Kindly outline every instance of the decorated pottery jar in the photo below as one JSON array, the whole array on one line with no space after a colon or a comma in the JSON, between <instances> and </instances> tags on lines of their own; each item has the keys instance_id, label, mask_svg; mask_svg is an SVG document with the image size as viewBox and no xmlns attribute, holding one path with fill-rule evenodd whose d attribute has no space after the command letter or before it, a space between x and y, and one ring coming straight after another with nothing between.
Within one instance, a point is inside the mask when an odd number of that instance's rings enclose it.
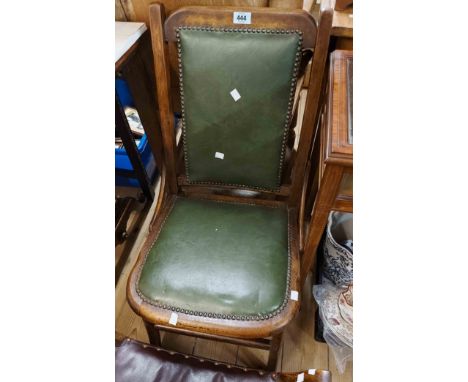
<instances>
[{"instance_id":1,"label":"decorated pottery jar","mask_svg":"<svg viewBox=\"0 0 468 382\"><path fill-rule=\"evenodd\" d=\"M313 287L313 295L319 307L319 313L324 325L324 338L330 346L339 347L345 346L353 348L353 286L351 285L345 289L336 286L327 280L326 282Z\"/></svg>"},{"instance_id":2,"label":"decorated pottery jar","mask_svg":"<svg viewBox=\"0 0 468 382\"><path fill-rule=\"evenodd\" d=\"M351 213L331 212L329 216L324 247L324 265L323 272L325 277L332 281L335 285L344 287L353 283L353 247L352 243L353 237L353 222Z\"/></svg>"}]
</instances>

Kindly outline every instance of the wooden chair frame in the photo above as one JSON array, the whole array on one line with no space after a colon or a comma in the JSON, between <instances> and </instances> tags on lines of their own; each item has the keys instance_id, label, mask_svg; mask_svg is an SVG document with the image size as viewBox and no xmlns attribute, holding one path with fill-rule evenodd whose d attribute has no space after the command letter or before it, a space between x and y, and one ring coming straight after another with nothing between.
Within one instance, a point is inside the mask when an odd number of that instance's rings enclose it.
<instances>
[{"instance_id":1,"label":"wooden chair frame","mask_svg":"<svg viewBox=\"0 0 468 382\"><path fill-rule=\"evenodd\" d=\"M299 10L288 11L270 8L226 7L185 7L176 11L165 21L164 7L160 4L153 4L149 7L151 32L157 88L158 105L162 134L165 161L161 169L161 190L153 220L150 225L150 232L128 281L127 296L132 309L144 319L151 343L160 346L159 330L163 330L269 350L268 369L275 369L283 329L293 318L299 307L299 302L290 300L280 313L270 319L238 321L179 313L176 327L167 325L171 312L148 304L136 293L137 271L144 260L144 254L148 251L176 196L183 195L187 197L263 205L287 207L291 239L291 289L300 290L300 259L297 230L298 222L298 208L300 203L305 167L314 135L332 22L332 8L329 0L324 0L318 24L307 11ZM289 157L290 173L282 177L282 184L278 192L240 189L231 186L193 185L188 182L184 173L182 141L178 146L176 142L173 112L178 103L178 98L170 91L179 87L171 84L177 83L178 65L175 27L183 25L197 26L232 27L232 11L251 12L253 24L244 27L267 29L294 29L303 32L303 50L313 51L311 78L297 152L293 152Z\"/></svg>"}]
</instances>

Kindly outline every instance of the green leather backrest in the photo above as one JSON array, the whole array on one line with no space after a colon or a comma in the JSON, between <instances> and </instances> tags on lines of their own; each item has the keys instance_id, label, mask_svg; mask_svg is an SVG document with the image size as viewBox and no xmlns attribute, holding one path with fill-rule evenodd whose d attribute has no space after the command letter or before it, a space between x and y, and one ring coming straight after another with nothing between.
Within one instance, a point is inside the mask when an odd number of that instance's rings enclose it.
<instances>
[{"instance_id":1,"label":"green leather backrest","mask_svg":"<svg viewBox=\"0 0 468 382\"><path fill-rule=\"evenodd\" d=\"M225 29L193 27L180 27L177 31L183 124L184 149L187 178L190 183L225 185L268 190L278 190L280 183L292 106L302 45L302 37L299 31L284 31L245 29Z\"/></svg>"}]
</instances>

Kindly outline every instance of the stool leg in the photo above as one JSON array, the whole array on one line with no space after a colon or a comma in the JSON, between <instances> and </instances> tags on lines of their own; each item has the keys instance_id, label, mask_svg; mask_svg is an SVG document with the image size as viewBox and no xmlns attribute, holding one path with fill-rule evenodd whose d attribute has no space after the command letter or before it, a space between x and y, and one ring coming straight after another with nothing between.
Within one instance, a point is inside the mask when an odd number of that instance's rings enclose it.
<instances>
[{"instance_id":1,"label":"stool leg","mask_svg":"<svg viewBox=\"0 0 468 382\"><path fill-rule=\"evenodd\" d=\"M155 328L153 324L144 321L150 344L156 346L160 347L161 345L161 341L160 334L159 330Z\"/></svg>"},{"instance_id":2,"label":"stool leg","mask_svg":"<svg viewBox=\"0 0 468 382\"><path fill-rule=\"evenodd\" d=\"M267 369L271 371L275 371L276 369L277 360L282 338L282 332L272 336L267 367Z\"/></svg>"}]
</instances>

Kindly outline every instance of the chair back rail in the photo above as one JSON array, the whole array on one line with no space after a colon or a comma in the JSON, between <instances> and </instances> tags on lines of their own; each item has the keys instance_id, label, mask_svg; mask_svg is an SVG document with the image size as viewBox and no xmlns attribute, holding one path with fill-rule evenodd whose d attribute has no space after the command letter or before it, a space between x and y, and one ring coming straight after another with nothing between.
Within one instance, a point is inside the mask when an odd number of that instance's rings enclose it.
<instances>
[{"instance_id":1,"label":"chair back rail","mask_svg":"<svg viewBox=\"0 0 468 382\"><path fill-rule=\"evenodd\" d=\"M292 179L291 196L288 203L293 206L297 206L301 197L301 190L303 185L305 170L312 143L318 124L317 124L322 91L324 84L323 80L328 54L329 44L332 26L333 15L333 11L335 0L325 0L321 2L317 38L317 43L314 50L314 56L312 62L310 78L304 115L303 124L300 135L299 146L295 160L295 165L292 171Z\"/></svg>"},{"instance_id":2,"label":"chair back rail","mask_svg":"<svg viewBox=\"0 0 468 382\"><path fill-rule=\"evenodd\" d=\"M246 29L296 29L303 32L303 49L314 49L317 31L317 25L314 19L309 13L302 10L289 10L270 8L236 7L207 7L185 7L178 10L171 14L166 21L164 26L166 41L171 42L176 42L176 28L183 25L198 26L223 27L234 28L243 27ZM250 12L254 23L247 25L237 24L233 24L233 12Z\"/></svg>"}]
</instances>

